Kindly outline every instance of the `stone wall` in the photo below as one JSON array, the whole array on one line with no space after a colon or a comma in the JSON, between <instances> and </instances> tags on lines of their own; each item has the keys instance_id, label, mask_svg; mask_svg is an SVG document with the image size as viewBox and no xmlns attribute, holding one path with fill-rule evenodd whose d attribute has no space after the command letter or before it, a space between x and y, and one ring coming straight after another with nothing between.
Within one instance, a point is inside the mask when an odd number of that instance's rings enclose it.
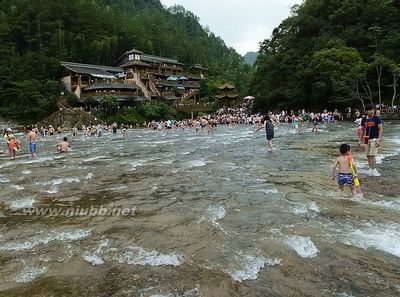
<instances>
[{"instance_id":1,"label":"stone wall","mask_svg":"<svg viewBox=\"0 0 400 297\"><path fill-rule=\"evenodd\" d=\"M101 122L100 120L96 118L92 115L86 112L79 109L61 109L56 112L49 116L49 117L38 123L38 127L45 126L43 127L47 127L52 124L55 128L59 127L64 128L70 128L75 127L79 128L83 125L88 126L97 124Z\"/></svg>"}]
</instances>

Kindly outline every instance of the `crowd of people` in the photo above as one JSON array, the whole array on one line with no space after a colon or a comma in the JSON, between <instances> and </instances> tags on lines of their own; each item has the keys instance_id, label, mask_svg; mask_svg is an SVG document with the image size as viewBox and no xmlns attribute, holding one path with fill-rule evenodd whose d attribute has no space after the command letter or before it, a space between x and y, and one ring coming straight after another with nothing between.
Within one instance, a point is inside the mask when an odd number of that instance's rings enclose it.
<instances>
[{"instance_id":1,"label":"crowd of people","mask_svg":"<svg viewBox=\"0 0 400 297\"><path fill-rule=\"evenodd\" d=\"M217 125L226 125L230 126L241 125L259 125L264 123L265 116L259 113L250 115L246 107L239 107L237 108L219 108L215 114L205 115L196 119L192 119L180 121L173 120L159 121L152 121L148 123L143 123L143 127L147 127L156 131L175 130L179 128L185 129L192 128L197 132L203 130L210 132L214 132ZM314 128L313 132L318 130L318 123L327 124L339 124L343 119L343 115L336 110L334 111L329 111L325 110L317 113L311 112L306 112L304 109L297 112L292 111L282 111L281 113L275 114L271 112L268 113L268 118L270 118L275 125L279 125L281 123L292 123L295 128L296 132L300 131L299 127L304 123L313 123Z\"/></svg>"},{"instance_id":2,"label":"crowd of people","mask_svg":"<svg viewBox=\"0 0 400 297\"><path fill-rule=\"evenodd\" d=\"M256 114L249 114L247 108L243 106L236 108L219 108L215 114L206 115L193 119L178 121L172 119L161 121L144 122L143 126L154 131L168 131L192 129L197 133L214 133L218 125L234 126L239 125L257 126L257 131L265 129L267 145L267 151L273 152L274 128L284 123L292 125L294 133L300 133L302 126L312 124L312 132L318 132L319 124L338 124L345 118L349 120L354 118L357 124L358 148L365 150L369 167L367 174L373 176L381 176L376 167L376 156L380 148L383 134L383 128L379 112L374 105L367 105L365 116L359 110L355 110L353 115L350 107L342 114L336 110L332 111L324 110L320 112L307 112L303 109L296 112L292 111L283 111L279 113L270 112L266 115ZM344 185L349 185L352 193L356 193L354 183L357 178L357 169L351 156L351 149L347 144L343 144L340 149L341 156L335 162L333 169L334 176L336 167L339 167L338 183L339 187L339 192L343 192ZM73 127L66 132L76 138L79 133L89 137L102 137L104 132L117 134L118 128L123 136L127 136L131 126L114 123L110 125L100 124L89 126ZM36 145L38 138L47 139L66 133L61 127L55 128L50 124L47 128L34 126L26 131L26 139L31 157L36 158ZM7 144L9 158L15 158L21 147L21 142L14 134L11 127L3 130L3 139ZM69 152L71 148L67 137L62 137L62 141L56 145L56 149L61 153Z\"/></svg>"}]
</instances>

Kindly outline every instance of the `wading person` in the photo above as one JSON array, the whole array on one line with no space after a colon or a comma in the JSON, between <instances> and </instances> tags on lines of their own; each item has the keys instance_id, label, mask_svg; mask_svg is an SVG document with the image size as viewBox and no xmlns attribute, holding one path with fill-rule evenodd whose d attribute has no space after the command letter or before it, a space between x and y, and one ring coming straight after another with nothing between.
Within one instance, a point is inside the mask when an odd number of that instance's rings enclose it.
<instances>
[{"instance_id":1,"label":"wading person","mask_svg":"<svg viewBox=\"0 0 400 297\"><path fill-rule=\"evenodd\" d=\"M9 156L12 158L14 158L16 157L16 153L19 151L20 145L19 141L14 135L10 127L6 130L6 132L3 137L4 141L8 142L7 143L8 148L9 152Z\"/></svg>"},{"instance_id":2,"label":"wading person","mask_svg":"<svg viewBox=\"0 0 400 297\"><path fill-rule=\"evenodd\" d=\"M380 118L375 115L375 109L374 105L370 104L366 106L366 117L362 118L361 124L362 130L361 128L360 140L365 146L365 150L368 161L369 169L367 174L374 176L380 176L380 174L376 168L376 156L380 147L383 134L383 126Z\"/></svg>"},{"instance_id":3,"label":"wading person","mask_svg":"<svg viewBox=\"0 0 400 297\"><path fill-rule=\"evenodd\" d=\"M70 151L70 145L69 145L67 137L64 137L62 142L60 142L57 146L58 151L61 153L65 153Z\"/></svg>"},{"instance_id":4,"label":"wading person","mask_svg":"<svg viewBox=\"0 0 400 297\"><path fill-rule=\"evenodd\" d=\"M269 116L265 117L264 126L257 129L256 131L258 131L265 127L267 143L267 148L268 152L272 152L273 150L273 145L272 141L274 137L274 124Z\"/></svg>"},{"instance_id":5,"label":"wading person","mask_svg":"<svg viewBox=\"0 0 400 297\"><path fill-rule=\"evenodd\" d=\"M344 192L344 185L349 186L352 193L353 197L356 196L355 186L354 179L357 178L357 169L353 161L348 159L351 158L351 147L347 144L342 144L339 149L341 154L336 160L332 168L332 180L336 179L336 168L339 167L339 172L337 177L338 181L339 190L338 191L337 196L343 196ZM352 171L352 170L354 170L354 175Z\"/></svg>"},{"instance_id":6,"label":"wading person","mask_svg":"<svg viewBox=\"0 0 400 297\"><path fill-rule=\"evenodd\" d=\"M299 133L299 117L296 115L295 114L292 121L295 131L295 133Z\"/></svg>"},{"instance_id":7,"label":"wading person","mask_svg":"<svg viewBox=\"0 0 400 297\"><path fill-rule=\"evenodd\" d=\"M311 119L313 127L312 130L312 134L315 130L315 132L318 132L318 124L319 118L316 114L312 119L312 121Z\"/></svg>"},{"instance_id":8,"label":"wading person","mask_svg":"<svg viewBox=\"0 0 400 297\"><path fill-rule=\"evenodd\" d=\"M36 158L36 145L37 135L34 130L29 128L27 137L28 141L29 148L31 155L32 158Z\"/></svg>"}]
</instances>

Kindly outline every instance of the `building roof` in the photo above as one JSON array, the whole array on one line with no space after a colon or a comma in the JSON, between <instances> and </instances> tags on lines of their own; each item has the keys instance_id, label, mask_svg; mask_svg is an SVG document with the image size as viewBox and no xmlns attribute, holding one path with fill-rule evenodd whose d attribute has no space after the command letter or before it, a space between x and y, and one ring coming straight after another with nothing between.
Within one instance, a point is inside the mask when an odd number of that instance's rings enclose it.
<instances>
[{"instance_id":1,"label":"building roof","mask_svg":"<svg viewBox=\"0 0 400 297\"><path fill-rule=\"evenodd\" d=\"M144 53L134 48L132 49L131 50L126 52L125 54L142 54Z\"/></svg>"},{"instance_id":2,"label":"building roof","mask_svg":"<svg viewBox=\"0 0 400 297\"><path fill-rule=\"evenodd\" d=\"M179 60L168 58L155 56L151 55L143 54L142 56L142 60L146 62L153 63L162 63L179 65L183 66L184 64L177 61Z\"/></svg>"},{"instance_id":3,"label":"building roof","mask_svg":"<svg viewBox=\"0 0 400 297\"><path fill-rule=\"evenodd\" d=\"M231 99L236 98L239 96L235 94L224 94L222 95L216 95L215 98L220 99L228 98Z\"/></svg>"},{"instance_id":4,"label":"building roof","mask_svg":"<svg viewBox=\"0 0 400 297\"><path fill-rule=\"evenodd\" d=\"M97 83L83 89L85 91L105 90L136 90L140 88L135 84L129 83L131 84L119 83Z\"/></svg>"},{"instance_id":5,"label":"building roof","mask_svg":"<svg viewBox=\"0 0 400 297\"><path fill-rule=\"evenodd\" d=\"M125 56L131 54L137 54L141 55L144 53L140 51L135 49L135 48L130 49L132 50L127 51L124 53L117 59L116 64L117 66Z\"/></svg>"},{"instance_id":6,"label":"building roof","mask_svg":"<svg viewBox=\"0 0 400 297\"><path fill-rule=\"evenodd\" d=\"M208 71L208 68L206 68L199 64L194 64L196 65L193 65L187 69L188 71L190 70L194 71L192 70L207 71Z\"/></svg>"},{"instance_id":7,"label":"building roof","mask_svg":"<svg viewBox=\"0 0 400 297\"><path fill-rule=\"evenodd\" d=\"M118 67L113 67L97 65L87 64L68 62L60 62L61 65L69 70L78 74L82 74L89 75L96 77L101 78L115 79L115 74L119 73L123 71L123 69Z\"/></svg>"},{"instance_id":8,"label":"building roof","mask_svg":"<svg viewBox=\"0 0 400 297\"><path fill-rule=\"evenodd\" d=\"M235 86L228 83L224 84L221 86L217 88L221 90L228 89L230 90L235 89Z\"/></svg>"},{"instance_id":9,"label":"building roof","mask_svg":"<svg viewBox=\"0 0 400 297\"><path fill-rule=\"evenodd\" d=\"M200 88L200 84L196 81L174 81L162 79L159 79L155 81L155 84L158 86L171 87L178 87L180 86L186 88L191 88L196 89Z\"/></svg>"},{"instance_id":10,"label":"building roof","mask_svg":"<svg viewBox=\"0 0 400 297\"><path fill-rule=\"evenodd\" d=\"M192 81L201 81L206 79L204 78L192 76L188 76L188 79Z\"/></svg>"},{"instance_id":11,"label":"building roof","mask_svg":"<svg viewBox=\"0 0 400 297\"><path fill-rule=\"evenodd\" d=\"M147 63L141 61L135 60L131 60L133 61L130 61L122 65L119 66L122 68L124 68L132 66L137 66L150 67L151 65Z\"/></svg>"}]
</instances>

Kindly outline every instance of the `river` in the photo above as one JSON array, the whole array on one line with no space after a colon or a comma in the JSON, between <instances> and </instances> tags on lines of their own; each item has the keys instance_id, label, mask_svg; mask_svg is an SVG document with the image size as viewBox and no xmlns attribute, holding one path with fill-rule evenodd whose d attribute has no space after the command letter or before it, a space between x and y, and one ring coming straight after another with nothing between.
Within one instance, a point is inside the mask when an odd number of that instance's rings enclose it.
<instances>
[{"instance_id":1,"label":"river","mask_svg":"<svg viewBox=\"0 0 400 297\"><path fill-rule=\"evenodd\" d=\"M2 187L0 194L0 296L139 296L143 297L310 296L400 296L400 122L385 122L383 149L378 160L381 177L365 177L366 159L362 152L353 152L360 171L364 200L336 199L337 184L330 180L330 169L341 142L355 143L355 127L351 124L323 127L319 133L311 134L311 126L303 127L301 134L295 134L290 125L280 125L275 132L275 152L267 153L264 131L256 132L254 127L220 127L211 135L189 131L154 132L147 130L130 130L128 137L104 133L103 138L69 137L72 149L68 154L57 154L55 146L59 139L39 140L37 160L30 160L25 141L19 158L12 160L0 155L0 179Z\"/></svg>"}]
</instances>

